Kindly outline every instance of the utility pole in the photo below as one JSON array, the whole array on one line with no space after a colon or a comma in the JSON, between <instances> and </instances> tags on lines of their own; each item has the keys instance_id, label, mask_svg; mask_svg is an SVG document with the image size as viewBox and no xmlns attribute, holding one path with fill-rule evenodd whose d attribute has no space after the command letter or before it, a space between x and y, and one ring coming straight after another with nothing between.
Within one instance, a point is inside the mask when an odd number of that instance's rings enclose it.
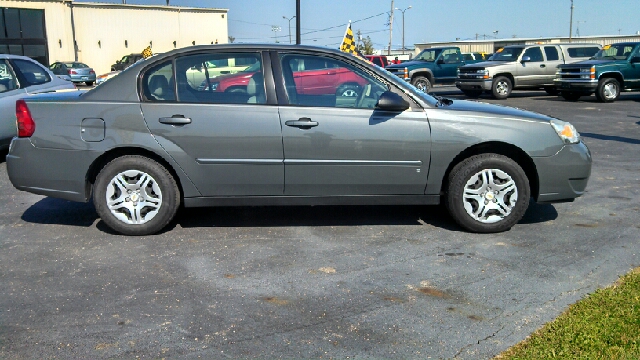
<instances>
[{"instance_id":1,"label":"utility pole","mask_svg":"<svg viewBox=\"0 0 640 360\"><path fill-rule=\"evenodd\" d=\"M300 0L296 0L296 44L301 44L301 39L300 14Z\"/></svg>"},{"instance_id":2,"label":"utility pole","mask_svg":"<svg viewBox=\"0 0 640 360\"><path fill-rule=\"evenodd\" d=\"M391 10L390 14L389 23L390 28L389 33L390 38L389 39L388 51L388 55L391 55L392 37L393 20L394 16L394 0L392 0L391 3Z\"/></svg>"},{"instance_id":3,"label":"utility pole","mask_svg":"<svg viewBox=\"0 0 640 360\"><path fill-rule=\"evenodd\" d=\"M572 22L574 6L574 2L575 1L571 0L571 4L570 21L570 27L569 42L573 41L572 40Z\"/></svg>"},{"instance_id":4,"label":"utility pole","mask_svg":"<svg viewBox=\"0 0 640 360\"><path fill-rule=\"evenodd\" d=\"M290 45L292 42L291 25L291 21L293 18L297 18L296 17L295 15L290 18L288 18L285 16L282 17L287 20L288 20L289 24L288 23L289 27L288 29L289 31L289 39Z\"/></svg>"},{"instance_id":5,"label":"utility pole","mask_svg":"<svg viewBox=\"0 0 640 360\"><path fill-rule=\"evenodd\" d=\"M405 11L412 8L412 6L410 6L404 9L395 8L395 10L398 10L402 12L402 31L403 29L402 36L402 55L406 54L405 53L405 19L404 14L405 16Z\"/></svg>"}]
</instances>

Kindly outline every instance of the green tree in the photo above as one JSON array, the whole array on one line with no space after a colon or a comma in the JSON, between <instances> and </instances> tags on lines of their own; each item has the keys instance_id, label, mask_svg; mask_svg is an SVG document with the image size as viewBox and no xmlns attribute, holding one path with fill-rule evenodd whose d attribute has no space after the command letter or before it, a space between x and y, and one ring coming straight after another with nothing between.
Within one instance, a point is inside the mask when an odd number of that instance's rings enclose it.
<instances>
[{"instance_id":1,"label":"green tree","mask_svg":"<svg viewBox=\"0 0 640 360\"><path fill-rule=\"evenodd\" d=\"M362 39L362 42L357 45L357 48L362 54L367 55L371 55L374 53L374 49L372 41L368 35L367 37Z\"/></svg>"}]
</instances>

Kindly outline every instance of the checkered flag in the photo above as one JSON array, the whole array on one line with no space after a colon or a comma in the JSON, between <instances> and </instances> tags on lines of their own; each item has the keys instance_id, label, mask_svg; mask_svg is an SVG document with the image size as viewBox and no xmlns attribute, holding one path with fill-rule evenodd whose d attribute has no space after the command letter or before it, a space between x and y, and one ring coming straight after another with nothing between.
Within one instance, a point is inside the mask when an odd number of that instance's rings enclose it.
<instances>
[{"instance_id":1,"label":"checkered flag","mask_svg":"<svg viewBox=\"0 0 640 360\"><path fill-rule=\"evenodd\" d=\"M152 49L151 51L151 46L147 46L142 52L141 55L142 55L145 60L153 55Z\"/></svg>"},{"instance_id":2,"label":"checkered flag","mask_svg":"<svg viewBox=\"0 0 640 360\"><path fill-rule=\"evenodd\" d=\"M343 41L339 49L343 52L350 53L357 56L358 54L357 48L352 29L351 28L351 24L349 23L348 27L345 34Z\"/></svg>"}]
</instances>

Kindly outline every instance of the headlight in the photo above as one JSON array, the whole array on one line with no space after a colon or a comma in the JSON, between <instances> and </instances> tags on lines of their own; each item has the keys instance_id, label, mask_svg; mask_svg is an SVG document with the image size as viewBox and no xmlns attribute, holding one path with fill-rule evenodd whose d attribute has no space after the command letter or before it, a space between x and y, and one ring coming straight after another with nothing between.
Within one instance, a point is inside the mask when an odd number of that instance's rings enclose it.
<instances>
[{"instance_id":1,"label":"headlight","mask_svg":"<svg viewBox=\"0 0 640 360\"><path fill-rule=\"evenodd\" d=\"M574 144L580 142L580 135L575 128L575 127L568 122L566 122L559 120L555 119L550 121L550 123L558 135L562 140L566 144Z\"/></svg>"}]
</instances>

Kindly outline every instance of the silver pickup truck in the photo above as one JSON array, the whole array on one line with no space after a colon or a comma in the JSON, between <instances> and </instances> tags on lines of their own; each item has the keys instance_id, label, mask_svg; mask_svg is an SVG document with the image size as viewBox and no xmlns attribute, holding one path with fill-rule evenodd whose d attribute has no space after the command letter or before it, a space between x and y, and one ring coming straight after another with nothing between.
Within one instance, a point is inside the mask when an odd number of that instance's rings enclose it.
<instances>
[{"instance_id":1,"label":"silver pickup truck","mask_svg":"<svg viewBox=\"0 0 640 360\"><path fill-rule=\"evenodd\" d=\"M526 88L544 88L549 94L554 95L558 94L553 81L555 77L558 65L572 63L588 59L599 51L601 45L586 43L572 43L564 44L555 44L518 45L508 46L499 50L487 61L463 66L458 69L456 85L468 97L477 98L484 92L490 93L497 99L506 99L513 89Z\"/></svg>"}]
</instances>

